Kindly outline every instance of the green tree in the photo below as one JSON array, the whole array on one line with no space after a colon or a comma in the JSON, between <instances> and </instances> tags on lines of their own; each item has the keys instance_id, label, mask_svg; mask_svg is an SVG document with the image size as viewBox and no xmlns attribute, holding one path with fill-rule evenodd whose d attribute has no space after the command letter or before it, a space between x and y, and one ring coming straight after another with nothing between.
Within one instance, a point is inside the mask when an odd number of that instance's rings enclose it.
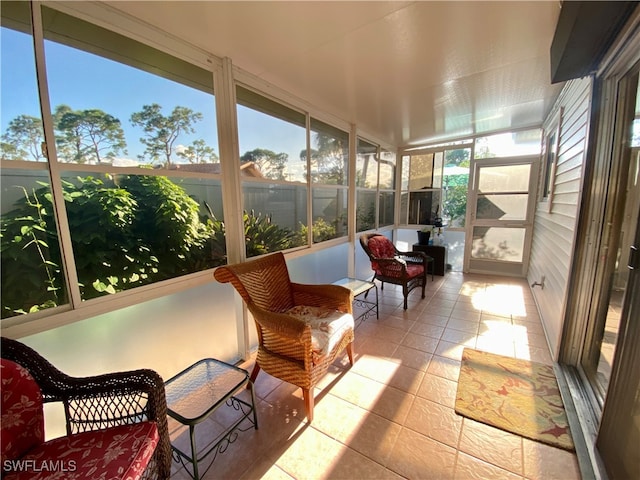
<instances>
[{"instance_id":1,"label":"green tree","mask_svg":"<svg viewBox=\"0 0 640 480\"><path fill-rule=\"evenodd\" d=\"M277 180L285 180L284 171L285 165L288 161L288 154L284 153L276 153L268 149L257 148L253 150L248 151L241 156L241 162L252 162L258 167L265 178Z\"/></svg>"},{"instance_id":2,"label":"green tree","mask_svg":"<svg viewBox=\"0 0 640 480\"><path fill-rule=\"evenodd\" d=\"M218 162L219 158L214 149L206 144L204 140L200 139L193 141L191 145L183 149L176 151L177 156L193 164L201 164Z\"/></svg>"},{"instance_id":3,"label":"green tree","mask_svg":"<svg viewBox=\"0 0 640 480\"><path fill-rule=\"evenodd\" d=\"M315 133L315 139L316 149L311 149L310 170L313 176L313 181L318 183L344 185L346 181L345 177L347 170L348 158L345 154L348 150L348 144L342 139L329 134L319 133ZM302 161L307 161L307 150L301 150L300 157Z\"/></svg>"},{"instance_id":4,"label":"green tree","mask_svg":"<svg viewBox=\"0 0 640 480\"><path fill-rule=\"evenodd\" d=\"M105 158L112 158L121 153L126 153L126 142L120 120L99 109L91 109L76 111L65 105L61 105L56 108L54 115L57 133L56 141L61 157L77 163L102 163Z\"/></svg>"},{"instance_id":5,"label":"green tree","mask_svg":"<svg viewBox=\"0 0 640 480\"><path fill-rule=\"evenodd\" d=\"M169 116L162 115L160 104L155 103L150 105L144 105L142 111L133 113L130 119L132 125L142 127L145 134L139 141L146 146L145 153L153 161L162 161L165 167L169 167L172 162L172 155L175 149L175 144L181 134L191 134L195 132L193 124L201 120L203 115L186 107L176 106Z\"/></svg>"},{"instance_id":6,"label":"green tree","mask_svg":"<svg viewBox=\"0 0 640 480\"><path fill-rule=\"evenodd\" d=\"M10 121L6 131L2 136L2 158L9 160L33 160L38 161L46 159L42 151L42 145L44 141L44 132L41 119L31 116L23 114Z\"/></svg>"}]
</instances>

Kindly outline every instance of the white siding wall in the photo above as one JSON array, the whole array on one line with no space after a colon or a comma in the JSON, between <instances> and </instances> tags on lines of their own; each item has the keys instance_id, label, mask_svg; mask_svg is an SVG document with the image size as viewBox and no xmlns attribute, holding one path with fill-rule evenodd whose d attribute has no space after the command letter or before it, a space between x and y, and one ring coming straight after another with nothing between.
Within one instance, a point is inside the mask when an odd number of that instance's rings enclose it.
<instances>
[{"instance_id":1,"label":"white siding wall","mask_svg":"<svg viewBox=\"0 0 640 480\"><path fill-rule=\"evenodd\" d=\"M539 202L535 215L533 239L528 276L529 282L539 281L545 276L544 290L538 287L532 289L552 353L557 358L566 301L570 268L573 258L578 211L582 186L582 180L589 127L589 114L592 89L592 81L589 77L569 82L564 87L555 106L554 111L563 107L564 111L560 123L559 147L555 176L552 180L554 187L551 213L546 202Z\"/></svg>"}]
</instances>

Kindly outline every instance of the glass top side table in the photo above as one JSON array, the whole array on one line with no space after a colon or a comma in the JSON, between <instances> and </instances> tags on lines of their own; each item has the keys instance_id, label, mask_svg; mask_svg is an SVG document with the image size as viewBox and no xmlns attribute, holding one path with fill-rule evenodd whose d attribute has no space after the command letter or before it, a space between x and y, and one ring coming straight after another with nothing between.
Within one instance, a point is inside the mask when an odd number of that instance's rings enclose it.
<instances>
[{"instance_id":1,"label":"glass top side table","mask_svg":"<svg viewBox=\"0 0 640 480\"><path fill-rule=\"evenodd\" d=\"M365 320L375 312L377 318L379 318L378 301L378 292L377 287L374 282L347 277L334 282L333 284L342 286L350 289L354 296L354 305L364 309L363 313L358 316L356 320ZM375 293L376 297L375 302L366 300L368 294L371 289L375 289ZM361 294L365 294L363 298L358 298Z\"/></svg>"},{"instance_id":2,"label":"glass top side table","mask_svg":"<svg viewBox=\"0 0 640 480\"><path fill-rule=\"evenodd\" d=\"M185 453L173 444L174 458L182 464L187 472L196 480L200 478L198 463L213 452L216 452L208 470L218 454L222 452L237 438L237 431L244 431L251 427L242 428L241 424L246 418L256 430L258 427L257 416L255 408L255 396L248 372L243 369L216 359L208 358L197 362L165 382L168 415L189 428L191 454ZM195 426L207 418L224 405L239 411L239 418L222 434L215 439L205 448L202 454L198 455L195 438ZM241 389L247 387L251 390L251 404L235 396ZM193 471L189 472L188 463Z\"/></svg>"}]
</instances>

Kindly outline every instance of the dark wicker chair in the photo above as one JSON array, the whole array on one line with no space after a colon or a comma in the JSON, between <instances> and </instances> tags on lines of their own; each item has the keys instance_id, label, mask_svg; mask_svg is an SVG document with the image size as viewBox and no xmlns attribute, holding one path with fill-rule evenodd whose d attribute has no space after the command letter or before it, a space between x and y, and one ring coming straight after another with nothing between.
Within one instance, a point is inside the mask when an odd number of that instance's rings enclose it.
<instances>
[{"instance_id":1,"label":"dark wicker chair","mask_svg":"<svg viewBox=\"0 0 640 480\"><path fill-rule=\"evenodd\" d=\"M167 410L163 379L155 371L146 369L124 372L111 373L89 377L72 377L64 374L31 348L18 341L2 337L0 348L1 357L20 365L29 372L40 388L44 402L62 402L65 411L67 435L147 421L155 422L158 430L159 440L150 463L146 467L143 478L148 479L166 479L170 478L171 460L171 450L167 422Z\"/></svg>"},{"instance_id":2,"label":"dark wicker chair","mask_svg":"<svg viewBox=\"0 0 640 480\"><path fill-rule=\"evenodd\" d=\"M224 283L230 282L242 297L255 320L259 342L256 362L250 380L255 381L260 369L277 378L300 387L303 392L308 421L312 422L314 405L313 388L326 372L339 353L346 349L351 365L353 360L354 323L352 313L352 294L349 289L336 285L308 285L291 282L283 253L276 253L238 264L218 267L214 274L218 281ZM332 331L328 349L319 353L312 337L317 338L314 320L323 320L322 329ZM299 314L308 307L314 313L320 313L314 318Z\"/></svg>"},{"instance_id":3,"label":"dark wicker chair","mask_svg":"<svg viewBox=\"0 0 640 480\"><path fill-rule=\"evenodd\" d=\"M400 252L391 241L381 234L375 233L363 234L359 239L361 246L369 257L374 274L373 280L380 280L382 290L385 282L403 286L404 310L408 308L407 301L408 294L416 287L422 287L422 298L425 298L425 290L427 279L428 264L433 262L433 258L422 252Z\"/></svg>"}]
</instances>

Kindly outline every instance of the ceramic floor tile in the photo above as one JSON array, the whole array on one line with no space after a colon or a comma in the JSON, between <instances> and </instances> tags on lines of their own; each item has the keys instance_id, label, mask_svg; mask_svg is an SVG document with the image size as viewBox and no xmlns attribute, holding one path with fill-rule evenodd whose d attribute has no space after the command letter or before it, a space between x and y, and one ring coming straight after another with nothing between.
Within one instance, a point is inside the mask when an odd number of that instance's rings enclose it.
<instances>
[{"instance_id":1,"label":"ceramic floor tile","mask_svg":"<svg viewBox=\"0 0 640 480\"><path fill-rule=\"evenodd\" d=\"M415 322L410 329L410 333L412 333L439 339L442 335L445 329L444 327L437 326L432 324L419 322Z\"/></svg>"},{"instance_id":2,"label":"ceramic floor tile","mask_svg":"<svg viewBox=\"0 0 640 480\"><path fill-rule=\"evenodd\" d=\"M456 480L521 480L523 477L471 456L461 452L458 456L455 469L454 478Z\"/></svg>"},{"instance_id":3,"label":"ceramic floor tile","mask_svg":"<svg viewBox=\"0 0 640 480\"><path fill-rule=\"evenodd\" d=\"M450 446L456 448L458 443L463 421L462 417L456 414L454 410L418 396L413 403L405 421L405 427L412 429L439 442Z\"/></svg>"},{"instance_id":4,"label":"ceramic floor tile","mask_svg":"<svg viewBox=\"0 0 640 480\"><path fill-rule=\"evenodd\" d=\"M422 383L416 395L450 408L454 408L457 388L457 382L453 381L427 373L423 379Z\"/></svg>"},{"instance_id":5,"label":"ceramic floor tile","mask_svg":"<svg viewBox=\"0 0 640 480\"><path fill-rule=\"evenodd\" d=\"M470 340L467 340L468 345L462 344L454 343L443 340L441 340L438 345L434 353L437 355L459 361L462 359L462 354L465 347L469 347L473 348L475 341L471 342ZM470 339L475 337L470 334Z\"/></svg>"},{"instance_id":6,"label":"ceramic floor tile","mask_svg":"<svg viewBox=\"0 0 640 480\"><path fill-rule=\"evenodd\" d=\"M523 456L522 437L501 430L466 418L464 418L461 436L459 446L459 450L484 461L519 475L523 475Z\"/></svg>"},{"instance_id":7,"label":"ceramic floor tile","mask_svg":"<svg viewBox=\"0 0 640 480\"><path fill-rule=\"evenodd\" d=\"M432 354L416 349L400 345L394 353L392 361L397 362L407 367L422 371L426 371L432 358Z\"/></svg>"},{"instance_id":8,"label":"ceramic floor tile","mask_svg":"<svg viewBox=\"0 0 640 480\"><path fill-rule=\"evenodd\" d=\"M523 439L524 457L524 475L527 479L534 480L579 480L581 477L577 460L576 455L573 453L538 442L527 439Z\"/></svg>"},{"instance_id":9,"label":"ceramic floor tile","mask_svg":"<svg viewBox=\"0 0 640 480\"><path fill-rule=\"evenodd\" d=\"M455 449L407 428L403 428L389 457L386 467L405 478L414 479L433 479L444 480L453 479L456 454Z\"/></svg>"},{"instance_id":10,"label":"ceramic floor tile","mask_svg":"<svg viewBox=\"0 0 640 480\"><path fill-rule=\"evenodd\" d=\"M434 355L431 360L427 369L427 373L457 382L459 377L461 362L457 360L436 355Z\"/></svg>"}]
</instances>

